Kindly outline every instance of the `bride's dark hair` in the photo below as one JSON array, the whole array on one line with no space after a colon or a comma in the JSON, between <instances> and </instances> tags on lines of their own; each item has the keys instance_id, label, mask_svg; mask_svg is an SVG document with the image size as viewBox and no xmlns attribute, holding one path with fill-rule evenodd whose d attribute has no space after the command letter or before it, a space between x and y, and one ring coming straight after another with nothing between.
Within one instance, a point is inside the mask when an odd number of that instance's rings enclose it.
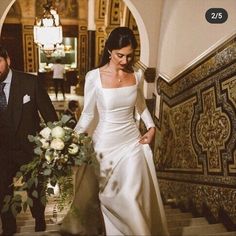
<instances>
[{"instance_id":1,"label":"bride's dark hair","mask_svg":"<svg viewBox=\"0 0 236 236\"><path fill-rule=\"evenodd\" d=\"M126 27L117 27L110 33L107 40L106 40L104 49L103 53L99 67L101 67L108 63L110 60L110 55L109 50L110 52L113 50L122 48L130 45L134 51L137 47L137 42L133 32L130 28Z\"/></svg>"}]
</instances>

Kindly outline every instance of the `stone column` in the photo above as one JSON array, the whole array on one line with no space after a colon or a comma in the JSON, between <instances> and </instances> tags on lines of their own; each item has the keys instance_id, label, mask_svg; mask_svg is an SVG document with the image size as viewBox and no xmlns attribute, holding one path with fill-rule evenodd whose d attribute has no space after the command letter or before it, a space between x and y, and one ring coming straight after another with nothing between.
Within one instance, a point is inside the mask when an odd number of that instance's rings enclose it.
<instances>
[{"instance_id":1,"label":"stone column","mask_svg":"<svg viewBox=\"0 0 236 236\"><path fill-rule=\"evenodd\" d=\"M96 38L95 34L96 30L95 19L95 0L88 0L88 70L90 70L94 68L95 66L95 46Z\"/></svg>"}]
</instances>

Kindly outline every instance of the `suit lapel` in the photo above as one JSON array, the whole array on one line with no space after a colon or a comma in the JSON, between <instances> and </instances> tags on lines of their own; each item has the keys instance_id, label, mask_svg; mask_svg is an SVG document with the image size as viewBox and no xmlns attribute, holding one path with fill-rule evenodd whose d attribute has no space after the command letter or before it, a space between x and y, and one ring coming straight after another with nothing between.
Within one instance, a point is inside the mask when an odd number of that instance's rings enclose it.
<instances>
[{"instance_id":1,"label":"suit lapel","mask_svg":"<svg viewBox=\"0 0 236 236\"><path fill-rule=\"evenodd\" d=\"M20 119L22 112L22 102L23 104L22 97L22 84L20 80L19 75L14 71L13 71L11 84L9 98L9 104L8 102L9 109L12 115L14 130L16 131L19 124Z\"/></svg>"}]
</instances>

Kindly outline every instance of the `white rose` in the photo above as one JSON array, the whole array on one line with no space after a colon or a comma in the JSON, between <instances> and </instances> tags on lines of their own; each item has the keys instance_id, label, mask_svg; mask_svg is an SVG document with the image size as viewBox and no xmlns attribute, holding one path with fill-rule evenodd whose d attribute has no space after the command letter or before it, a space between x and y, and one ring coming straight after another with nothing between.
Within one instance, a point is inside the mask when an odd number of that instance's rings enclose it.
<instances>
[{"instance_id":1,"label":"white rose","mask_svg":"<svg viewBox=\"0 0 236 236\"><path fill-rule=\"evenodd\" d=\"M50 145L51 148L55 150L63 150L64 146L65 146L63 141L61 139L57 138L55 139L53 139Z\"/></svg>"},{"instance_id":2,"label":"white rose","mask_svg":"<svg viewBox=\"0 0 236 236\"><path fill-rule=\"evenodd\" d=\"M55 138L63 138L65 136L65 132L63 128L59 126L57 126L53 128L52 131L52 137Z\"/></svg>"},{"instance_id":3,"label":"white rose","mask_svg":"<svg viewBox=\"0 0 236 236\"><path fill-rule=\"evenodd\" d=\"M47 149L49 146L49 142L47 142L47 140L43 138L41 138L40 141L42 143L42 147L43 149Z\"/></svg>"},{"instance_id":4,"label":"white rose","mask_svg":"<svg viewBox=\"0 0 236 236\"><path fill-rule=\"evenodd\" d=\"M49 140L50 135L51 133L51 129L48 127L46 127L40 131L40 134L44 139Z\"/></svg>"},{"instance_id":5,"label":"white rose","mask_svg":"<svg viewBox=\"0 0 236 236\"><path fill-rule=\"evenodd\" d=\"M73 155L77 153L79 149L78 145L77 145L73 143L74 144L69 145L68 150L69 154L72 154Z\"/></svg>"}]
</instances>

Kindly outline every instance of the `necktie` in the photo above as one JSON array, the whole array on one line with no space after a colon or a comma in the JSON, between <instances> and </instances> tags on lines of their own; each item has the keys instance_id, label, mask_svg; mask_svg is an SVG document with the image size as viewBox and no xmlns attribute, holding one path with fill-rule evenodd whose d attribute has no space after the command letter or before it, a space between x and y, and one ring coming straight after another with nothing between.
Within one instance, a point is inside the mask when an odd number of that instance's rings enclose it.
<instances>
[{"instance_id":1,"label":"necktie","mask_svg":"<svg viewBox=\"0 0 236 236\"><path fill-rule=\"evenodd\" d=\"M6 86L6 83L2 83L4 82L0 83L0 112L4 111L5 110L7 106L7 102L6 97L4 90L3 91L5 84Z\"/></svg>"}]
</instances>

